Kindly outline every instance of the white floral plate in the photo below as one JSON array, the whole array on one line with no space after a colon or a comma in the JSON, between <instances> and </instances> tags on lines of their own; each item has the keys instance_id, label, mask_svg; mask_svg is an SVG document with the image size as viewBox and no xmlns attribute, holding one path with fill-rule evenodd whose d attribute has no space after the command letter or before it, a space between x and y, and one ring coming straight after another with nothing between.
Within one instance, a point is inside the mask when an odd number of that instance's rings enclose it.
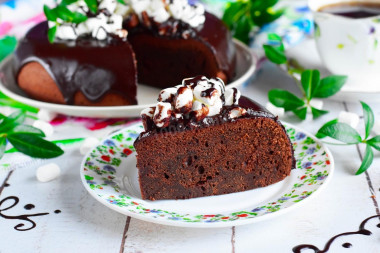
<instances>
[{"instance_id":1,"label":"white floral plate","mask_svg":"<svg viewBox=\"0 0 380 253\"><path fill-rule=\"evenodd\" d=\"M30 98L19 88L14 79L15 71L12 67L12 56L4 60L0 67L0 91L6 95L20 102L34 107L41 108L63 114L73 116L85 117L108 118L133 117L138 117L141 111L146 108L154 105L161 89L139 84L138 86L137 93L138 105L122 106L101 106L97 107L85 106L78 106L57 104L39 101ZM240 86L247 82L254 72L257 65L257 58L250 48L237 40L234 39L234 43L236 47L237 60L236 67L236 75L233 81L225 86L232 88Z\"/></svg>"},{"instance_id":2,"label":"white floral plate","mask_svg":"<svg viewBox=\"0 0 380 253\"><path fill-rule=\"evenodd\" d=\"M273 217L291 210L317 195L326 185L332 175L334 167L333 157L327 148L313 136L304 131L286 123L285 126L295 149L296 167L285 180L267 187L236 193L207 197L196 198L187 200L164 200L152 201L142 200L139 189L138 174L136 166L136 154L133 144L143 127L139 120L104 139L101 144L88 153L81 166L81 178L85 187L94 198L111 209L126 215L146 221L168 225L186 227L226 227L247 224Z\"/></svg>"}]
</instances>

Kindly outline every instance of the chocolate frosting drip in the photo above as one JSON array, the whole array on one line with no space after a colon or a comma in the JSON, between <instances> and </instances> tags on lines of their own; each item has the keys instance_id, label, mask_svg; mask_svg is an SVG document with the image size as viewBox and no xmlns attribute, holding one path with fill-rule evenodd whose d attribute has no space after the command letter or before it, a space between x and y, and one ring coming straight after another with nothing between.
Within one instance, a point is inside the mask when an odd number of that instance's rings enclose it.
<instances>
[{"instance_id":1,"label":"chocolate frosting drip","mask_svg":"<svg viewBox=\"0 0 380 253\"><path fill-rule=\"evenodd\" d=\"M111 35L104 41L100 41L87 37L83 36L74 41L58 41L52 44L48 42L47 33L48 27L47 22L42 22L31 29L21 41L15 53L17 68L20 71L23 66L30 62L38 62L43 66L57 84L67 104L73 104L74 100L74 95L80 90L87 99L93 102L98 102L106 93L114 93L122 96L133 104L137 104L136 93L136 70L133 51L129 45L124 39Z\"/></svg>"},{"instance_id":2,"label":"chocolate frosting drip","mask_svg":"<svg viewBox=\"0 0 380 253\"><path fill-rule=\"evenodd\" d=\"M136 16L131 16L124 21L123 28L127 29L129 33L129 37L141 33L150 33L156 36L172 39L192 39L201 41L209 47L215 56L220 69L226 74L228 79L231 80L235 74L236 54L235 49L230 32L223 22L211 13L205 12L205 23L196 28L194 28L182 21L171 18L162 23L157 23L150 19L145 22L139 22Z\"/></svg>"}]
</instances>

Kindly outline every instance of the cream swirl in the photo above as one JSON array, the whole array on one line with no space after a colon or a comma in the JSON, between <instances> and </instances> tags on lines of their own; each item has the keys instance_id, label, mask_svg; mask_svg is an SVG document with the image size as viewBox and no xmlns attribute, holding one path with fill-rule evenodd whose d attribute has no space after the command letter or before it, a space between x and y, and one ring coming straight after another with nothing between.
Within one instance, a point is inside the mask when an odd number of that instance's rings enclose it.
<instances>
[{"instance_id":1,"label":"cream swirl","mask_svg":"<svg viewBox=\"0 0 380 253\"><path fill-rule=\"evenodd\" d=\"M197 122L203 120L204 118L214 116L220 114L222 111L227 114L230 119L235 119L243 116L248 112L243 108L239 107L238 104L241 94L236 88L226 89L222 80L218 78L216 79L208 79L203 76L199 76L192 78L184 79L181 85L165 89L160 92L157 106L143 110L141 114L144 123L145 130L149 129L145 125L149 125L145 122L153 122L157 128L163 128L169 126L171 121L188 120Z\"/></svg>"}]
</instances>

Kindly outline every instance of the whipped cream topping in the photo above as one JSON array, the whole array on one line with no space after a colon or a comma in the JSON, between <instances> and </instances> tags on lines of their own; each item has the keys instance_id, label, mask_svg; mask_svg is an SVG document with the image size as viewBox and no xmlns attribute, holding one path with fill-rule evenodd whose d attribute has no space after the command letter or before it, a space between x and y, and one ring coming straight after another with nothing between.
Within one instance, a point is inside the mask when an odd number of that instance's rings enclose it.
<instances>
[{"instance_id":1,"label":"whipped cream topping","mask_svg":"<svg viewBox=\"0 0 380 253\"><path fill-rule=\"evenodd\" d=\"M122 8L119 3L115 0L103 0L98 2L98 12L95 16L91 15L86 21L79 24L66 23L60 20L57 21L61 24L57 28L56 34L56 38L64 40L73 40L77 39L80 35L89 34L94 38L98 40L105 40L109 34L114 34L120 37L125 38L127 33L122 27L123 18L121 14L116 14L119 7ZM80 0L69 5L67 7L70 11L74 12L78 12L86 16L89 12L87 5L84 0ZM56 25L54 22L49 22L49 27L52 27Z\"/></svg>"},{"instance_id":2,"label":"whipped cream topping","mask_svg":"<svg viewBox=\"0 0 380 253\"><path fill-rule=\"evenodd\" d=\"M141 113L145 130L149 129L148 128L147 124L153 124L159 128L164 128L170 125L171 121L182 119L193 120L197 122L203 120L204 118L214 116L220 114L224 106L228 106L228 117L231 119L235 119L246 115L247 111L243 108L239 107L238 104L241 94L236 88L226 89L222 80L218 78L216 79L208 79L203 76L199 76L192 78L184 79L181 85L165 89L161 91L158 97L158 102L156 106L144 109Z\"/></svg>"},{"instance_id":3,"label":"whipped cream topping","mask_svg":"<svg viewBox=\"0 0 380 253\"><path fill-rule=\"evenodd\" d=\"M202 4L198 4L190 5L187 0L129 0L125 2L129 8L124 14L134 13L137 14L141 21L144 21L144 17L143 13L145 13L157 23L162 23L166 21L171 17L177 20L180 20L188 24L192 27L197 27L205 22L205 10Z\"/></svg>"}]
</instances>

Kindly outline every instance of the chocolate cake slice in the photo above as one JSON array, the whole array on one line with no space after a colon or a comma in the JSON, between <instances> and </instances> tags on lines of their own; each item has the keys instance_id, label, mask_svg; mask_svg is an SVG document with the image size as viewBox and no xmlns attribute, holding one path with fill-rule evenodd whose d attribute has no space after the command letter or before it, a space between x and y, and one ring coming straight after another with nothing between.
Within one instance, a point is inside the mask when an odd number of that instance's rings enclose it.
<instances>
[{"instance_id":1,"label":"chocolate cake slice","mask_svg":"<svg viewBox=\"0 0 380 253\"><path fill-rule=\"evenodd\" d=\"M240 97L240 93L236 88L230 89L225 89L223 81L219 79L208 79L202 76L183 80L182 85L166 89L160 93L157 106L143 110L141 114L145 130L134 143L137 153L137 164L142 198L151 200L170 199L184 199L238 192L266 186L280 181L289 175L295 164L292 145L284 128L277 118L253 101L245 97Z\"/></svg>"}]
</instances>

